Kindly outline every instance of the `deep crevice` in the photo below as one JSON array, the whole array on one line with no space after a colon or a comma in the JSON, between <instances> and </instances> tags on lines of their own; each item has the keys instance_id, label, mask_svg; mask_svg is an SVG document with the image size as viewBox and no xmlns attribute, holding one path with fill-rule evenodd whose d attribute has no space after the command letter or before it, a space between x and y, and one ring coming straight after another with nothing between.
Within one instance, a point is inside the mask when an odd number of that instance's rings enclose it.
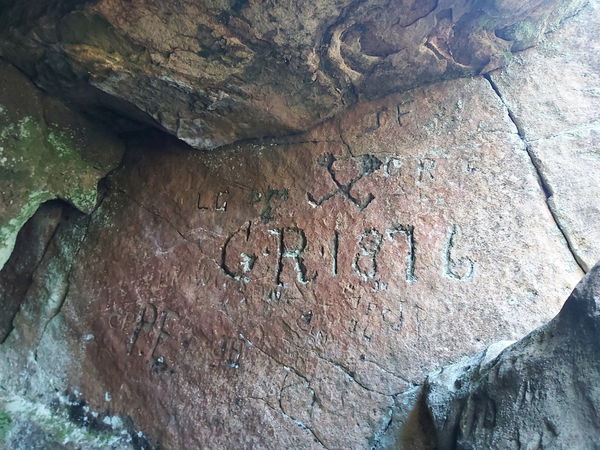
<instances>
[{"instance_id":1,"label":"deep crevice","mask_svg":"<svg viewBox=\"0 0 600 450\"><path fill-rule=\"evenodd\" d=\"M64 207L68 205L59 200L51 200L41 204L35 212L27 221L19 231L14 248L9 258L0 272L0 281L5 280L12 275L11 284L26 283L26 286L18 292L12 291L13 304L17 303L15 309L11 310L10 299L8 304L4 303L0 305L4 309L3 313L11 317L5 322L9 324L4 334L0 328L0 345L5 343L15 328L15 319L18 315L22 304L25 299L36 274L57 234L61 224L64 219ZM31 244L28 239L32 233L39 234L39 230L35 230L38 223L40 213L43 214L43 211L53 207L52 205L56 205L61 208L61 216L56 223L52 225L52 230L50 234L42 245L43 248L34 262L33 266L29 271L26 267L19 269L24 263L19 258L26 253L20 251L25 247L29 247ZM2 299L3 292L0 292L0 302ZM1 289L9 289L8 284Z\"/></svg>"},{"instance_id":2,"label":"deep crevice","mask_svg":"<svg viewBox=\"0 0 600 450\"><path fill-rule=\"evenodd\" d=\"M47 240L43 245L43 249L29 274L21 274L27 281L27 285L18 301L18 307L13 311L7 311L10 316L10 327L2 337L0 333L0 345L4 344L15 329L14 321L18 315L30 289L36 274L44 262L48 251L57 237L61 229L69 220L70 215L75 212L87 217L83 236L77 246L75 257L76 258L86 238L94 213L100 208L110 191L109 177L123 166L124 156L119 164L98 181L97 186L97 203L88 215L67 199L61 198L52 199L40 204L35 212L19 231L17 243L24 238L19 238L28 228L34 226L35 222L40 220L39 215L51 205L60 205L62 210L61 215ZM49 324L60 312L69 291L71 270L75 260L67 271L66 286L65 292L61 297L60 303L57 309L46 322L40 335L40 342ZM4 267L0 273L10 269L15 263L10 261L20 252L16 244L14 249ZM26 246L31 245L24 243L21 245Z\"/></svg>"},{"instance_id":3,"label":"deep crevice","mask_svg":"<svg viewBox=\"0 0 600 450\"><path fill-rule=\"evenodd\" d=\"M499 88L494 81L490 74L484 74L483 78L488 81L492 89L506 109L509 118L516 128L519 137L523 144L531 162L537 177L538 182L544 194L546 205L557 228L562 235L569 251L577 264L584 274L589 270L586 263L581 259L575 250L572 242L567 231L564 229L556 212L550 201L554 194L553 190L543 172L540 161L534 154L523 129L518 120L504 99Z\"/></svg>"}]
</instances>

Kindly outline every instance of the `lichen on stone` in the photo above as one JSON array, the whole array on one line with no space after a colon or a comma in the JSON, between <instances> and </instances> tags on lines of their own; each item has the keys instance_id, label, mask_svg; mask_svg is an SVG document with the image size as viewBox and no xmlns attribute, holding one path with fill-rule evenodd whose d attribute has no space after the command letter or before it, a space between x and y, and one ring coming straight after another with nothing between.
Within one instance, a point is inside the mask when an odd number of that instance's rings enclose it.
<instances>
[{"instance_id":1,"label":"lichen on stone","mask_svg":"<svg viewBox=\"0 0 600 450\"><path fill-rule=\"evenodd\" d=\"M12 424L12 420L11 416L8 412L3 409L0 409L0 443L2 443L6 437L6 436L10 430Z\"/></svg>"},{"instance_id":2,"label":"lichen on stone","mask_svg":"<svg viewBox=\"0 0 600 450\"><path fill-rule=\"evenodd\" d=\"M96 205L98 181L119 163L122 152L121 144L100 127L92 125L80 116L58 103L49 101L17 71L10 66L0 65L0 74L5 82L0 89L0 269L12 252L17 233L43 202L55 198L64 199L85 213L90 213Z\"/></svg>"},{"instance_id":3,"label":"lichen on stone","mask_svg":"<svg viewBox=\"0 0 600 450\"><path fill-rule=\"evenodd\" d=\"M0 399L0 448L12 448L15 443L33 448L54 448L56 447L98 449L106 448L119 449L133 449L131 431L126 428L120 418L101 414L92 410L79 402L72 401L65 395L58 395L52 406L32 401L17 395L11 395ZM98 422L96 426L89 421Z\"/></svg>"}]
</instances>

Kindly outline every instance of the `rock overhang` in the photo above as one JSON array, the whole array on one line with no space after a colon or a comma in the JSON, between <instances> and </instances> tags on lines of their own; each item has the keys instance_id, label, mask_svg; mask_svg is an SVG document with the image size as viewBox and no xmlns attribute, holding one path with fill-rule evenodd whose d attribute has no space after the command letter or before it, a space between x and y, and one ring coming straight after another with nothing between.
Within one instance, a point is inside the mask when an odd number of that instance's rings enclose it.
<instances>
[{"instance_id":1,"label":"rock overhang","mask_svg":"<svg viewBox=\"0 0 600 450\"><path fill-rule=\"evenodd\" d=\"M88 109L107 106L146 124L163 129L196 148L211 149L240 140L301 132L339 113L360 99L371 99L445 79L488 72L506 64L513 53L534 45L550 30L585 4L582 0L544 0L529 4L508 1L416 0L371 1L329 0L311 4L304 2L274 2L268 7L259 2L206 3L134 2L103 0L94 2L54 2L44 8L26 9L20 2L6 1L2 6L3 27L0 54L27 73L39 85Z\"/></svg>"}]
</instances>

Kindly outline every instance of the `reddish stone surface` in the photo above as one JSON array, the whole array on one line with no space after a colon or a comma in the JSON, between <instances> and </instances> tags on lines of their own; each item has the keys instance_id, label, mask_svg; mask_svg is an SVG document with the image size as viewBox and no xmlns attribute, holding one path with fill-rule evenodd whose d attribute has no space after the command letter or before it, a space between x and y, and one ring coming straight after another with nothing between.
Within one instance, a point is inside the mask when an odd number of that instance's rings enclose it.
<instances>
[{"instance_id":1,"label":"reddish stone surface","mask_svg":"<svg viewBox=\"0 0 600 450\"><path fill-rule=\"evenodd\" d=\"M130 143L129 157L111 181L111 192L93 216L70 277L69 289L59 317L72 353L71 383L95 407L130 416L157 443L166 448L364 448L375 444L389 423L396 396L420 381L429 370L499 339L518 338L553 316L582 274L550 214L531 162L502 103L485 79L444 83L360 106L339 119L298 138L298 143L246 145L210 154L197 154L173 142L150 138Z\"/></svg>"},{"instance_id":2,"label":"reddish stone surface","mask_svg":"<svg viewBox=\"0 0 600 450\"><path fill-rule=\"evenodd\" d=\"M600 227L600 186L597 181L600 169L600 43L597 37L600 32L600 5L591 1L580 14L567 22L564 27L549 36L547 41L538 48L525 52L504 71L492 74L492 79L511 112L547 187L548 202L582 268L587 271L600 259Z\"/></svg>"}]
</instances>

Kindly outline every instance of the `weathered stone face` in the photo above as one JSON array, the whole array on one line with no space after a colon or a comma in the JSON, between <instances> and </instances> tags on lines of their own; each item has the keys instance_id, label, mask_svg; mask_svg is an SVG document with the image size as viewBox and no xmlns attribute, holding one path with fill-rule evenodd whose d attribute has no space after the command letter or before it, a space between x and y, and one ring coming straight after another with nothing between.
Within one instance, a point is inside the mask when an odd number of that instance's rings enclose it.
<instances>
[{"instance_id":1,"label":"weathered stone face","mask_svg":"<svg viewBox=\"0 0 600 450\"><path fill-rule=\"evenodd\" d=\"M57 101L45 96L28 81L24 76L11 66L0 64L0 157L0 269L4 264L12 251L18 231L44 201L56 198L65 199L84 212L91 212L96 203L97 182L119 163L124 149L121 142L101 126L92 124Z\"/></svg>"},{"instance_id":2,"label":"weathered stone face","mask_svg":"<svg viewBox=\"0 0 600 450\"><path fill-rule=\"evenodd\" d=\"M60 223L64 218L63 207L51 202L40 207L36 213L36 220L28 222L19 233L11 263L4 270L0 271L0 302L3 312L0 318L0 342L3 342L13 327L13 319L19 310L21 303L32 283L35 272L44 256L49 245Z\"/></svg>"},{"instance_id":3,"label":"weathered stone face","mask_svg":"<svg viewBox=\"0 0 600 450\"><path fill-rule=\"evenodd\" d=\"M69 385L76 387L94 406L131 416L143 430L161 430L151 437L164 447L253 445L362 448L374 444L388 423L396 395L417 384L431 368L500 338L518 338L552 316L581 274L550 214L531 162L500 100L485 79L446 83L363 105L292 143L235 148L212 154L194 154L172 142L151 139L131 143L132 153L111 182L111 193L93 215L71 271L57 329L72 355Z\"/></svg>"},{"instance_id":4,"label":"weathered stone face","mask_svg":"<svg viewBox=\"0 0 600 450\"><path fill-rule=\"evenodd\" d=\"M599 331L600 265L596 265L577 286L556 318L498 355L499 347L489 349L476 357L446 368L428 377L423 389L424 394L420 407L428 411L439 449L461 449L507 447L511 448L543 446L559 449L582 448L594 448L600 438L600 429L596 406L600 400L600 392L596 378L600 372L600 361L597 346Z\"/></svg>"},{"instance_id":5,"label":"weathered stone face","mask_svg":"<svg viewBox=\"0 0 600 450\"><path fill-rule=\"evenodd\" d=\"M361 97L374 98L436 81L490 71L505 64L513 53L534 45L544 33L582 6L583 0L541 0L536 2L443 0L378 0L370 2L346 0L276 2L191 2L102 0L93 2L74 0L56 0L35 6L7 0L0 8L0 54L31 75L39 85L86 106L107 107L139 120L151 122L199 149L209 149L243 139L302 131L340 111Z\"/></svg>"},{"instance_id":6,"label":"weathered stone face","mask_svg":"<svg viewBox=\"0 0 600 450\"><path fill-rule=\"evenodd\" d=\"M593 239L595 198L580 203L588 209L565 207L575 192L594 187L596 134L591 90L575 79L573 91L588 108L580 109L558 100L545 111L542 102L525 102L532 78L558 84L559 73L545 70L530 51L533 71L520 80L512 70L491 77L446 82L363 104L305 134L200 154L162 135L132 139L125 165L109 177L108 195L97 210L92 200L79 206L93 214L60 219L50 211L38 214L32 245L13 257L0 277L0 300L11 318L0 323L0 384L4 388L46 401L66 389L77 394L95 410L129 417L163 448L243 447L364 448L394 442L392 413L405 406L428 371L500 339L517 339L553 316L598 249ZM94 27L94 37L83 50L106 48L109 54L126 54L107 74L119 73L118 63L137 62L124 37L104 36ZM344 38L374 51L381 42L357 25ZM84 17L86 26L100 26L89 18L90 10L110 3L100 2L70 16ZM514 28L499 34L515 36L515 47L525 46L524 30ZM463 445L486 433L469 434L466 414ZM346 45L341 51L358 67L362 64ZM582 176L570 177L558 164L573 166ZM539 120L540 111L553 112L551 125ZM85 182L92 188L102 172L90 169L94 176ZM574 244L585 234L588 254ZM63 179L45 171L49 185ZM64 62L60 52L45 60ZM572 27L555 38L569 37ZM84 144L86 150L103 148Z\"/></svg>"},{"instance_id":7,"label":"weathered stone face","mask_svg":"<svg viewBox=\"0 0 600 450\"><path fill-rule=\"evenodd\" d=\"M525 53L504 71L492 74L492 79L507 105L514 114L524 139L548 188L549 204L557 221L569 239L570 244L582 267L588 271L600 258L600 227L600 186L598 179L600 168L600 43L596 37L600 32L600 6L595 2L591 2L583 13L569 21L545 43L534 51Z\"/></svg>"}]
</instances>

